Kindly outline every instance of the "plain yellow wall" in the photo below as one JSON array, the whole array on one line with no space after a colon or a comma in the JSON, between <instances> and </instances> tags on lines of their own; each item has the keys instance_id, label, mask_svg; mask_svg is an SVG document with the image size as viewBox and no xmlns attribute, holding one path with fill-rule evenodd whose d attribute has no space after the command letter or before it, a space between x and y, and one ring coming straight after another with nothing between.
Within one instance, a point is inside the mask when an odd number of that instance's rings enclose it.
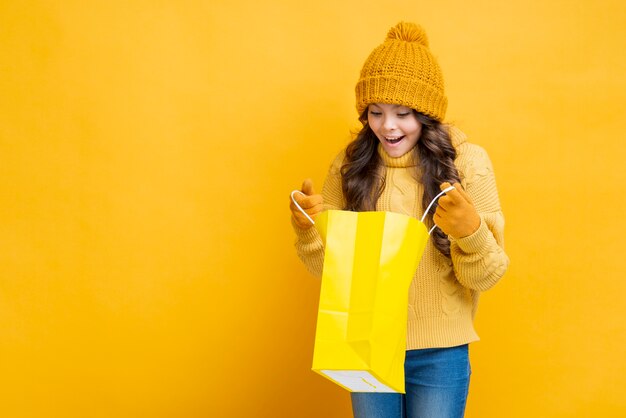
<instances>
[{"instance_id":1,"label":"plain yellow wall","mask_svg":"<svg viewBox=\"0 0 626 418\"><path fill-rule=\"evenodd\" d=\"M332 157L350 140L350 130L357 126L353 90L362 62L399 20L422 22L444 72L449 103L448 118L488 151L494 164L506 220L506 247L513 264L501 284L483 296L475 325L483 340L471 346L473 372L467 417L619 417L626 415L625 306L624 215L626 170L623 160L626 87L626 7L624 1L391 1L319 0L314 2L233 0L173 1L2 1L0 9L0 417L350 417L349 395L310 370L319 284L296 259L289 222L288 193L309 176L320 186Z\"/></svg>"}]
</instances>

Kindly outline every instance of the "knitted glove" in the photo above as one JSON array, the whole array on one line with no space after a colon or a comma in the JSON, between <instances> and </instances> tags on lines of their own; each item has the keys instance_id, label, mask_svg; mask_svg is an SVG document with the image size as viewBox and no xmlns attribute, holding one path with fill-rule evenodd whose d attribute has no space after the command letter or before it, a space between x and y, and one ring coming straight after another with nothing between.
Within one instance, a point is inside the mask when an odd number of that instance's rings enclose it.
<instances>
[{"instance_id":1,"label":"knitted glove","mask_svg":"<svg viewBox=\"0 0 626 418\"><path fill-rule=\"evenodd\" d=\"M303 182L301 191L304 195L297 193L293 194L296 201L308 215L312 218L323 210L323 196L314 192L312 180L308 179ZM290 207L295 224L302 229L308 229L313 225L296 206L290 199Z\"/></svg>"},{"instance_id":2,"label":"knitted glove","mask_svg":"<svg viewBox=\"0 0 626 418\"><path fill-rule=\"evenodd\" d=\"M455 189L448 192L438 200L438 206L433 218L436 225L445 233L455 239L466 237L474 233L480 226L481 220L473 204L471 199L459 183L454 184ZM440 187L442 190L450 186L449 182L443 182Z\"/></svg>"}]
</instances>

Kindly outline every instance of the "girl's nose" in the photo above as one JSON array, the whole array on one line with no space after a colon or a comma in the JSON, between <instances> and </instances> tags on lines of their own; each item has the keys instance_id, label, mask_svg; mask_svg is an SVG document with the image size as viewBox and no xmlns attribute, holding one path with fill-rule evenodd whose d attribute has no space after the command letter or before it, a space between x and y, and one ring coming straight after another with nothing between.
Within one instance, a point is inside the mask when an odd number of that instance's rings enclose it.
<instances>
[{"instance_id":1,"label":"girl's nose","mask_svg":"<svg viewBox=\"0 0 626 418\"><path fill-rule=\"evenodd\" d=\"M386 130L392 130L396 128L396 126L395 119L392 117L387 117L384 119L383 126Z\"/></svg>"}]
</instances>

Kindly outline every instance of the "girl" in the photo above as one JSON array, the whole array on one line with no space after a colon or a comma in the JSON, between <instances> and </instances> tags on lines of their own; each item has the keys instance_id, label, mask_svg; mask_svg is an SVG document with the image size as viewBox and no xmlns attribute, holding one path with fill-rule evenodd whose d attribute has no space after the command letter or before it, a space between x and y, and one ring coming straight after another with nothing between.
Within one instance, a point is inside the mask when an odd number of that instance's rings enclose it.
<instances>
[{"instance_id":1,"label":"girl","mask_svg":"<svg viewBox=\"0 0 626 418\"><path fill-rule=\"evenodd\" d=\"M443 124L447 104L440 67L430 51L426 34L420 26L402 22L390 29L385 41L372 52L365 62L356 86L356 105L363 127L355 139L336 157L329 170L321 195L316 193L310 180L304 182L301 195L295 194L296 200L312 219L322 210L337 209L356 211L393 211L420 218L430 201L442 190L453 184L456 188L439 199L435 212L427 215L426 222L431 226L436 225L411 284L409 297L405 370L406 394L386 393L351 393L354 416L358 418L429 417L456 418L464 415L471 371L468 354L468 344L479 339L472 325L480 293L494 286L506 271L509 261L503 249L503 218L491 163L486 152L478 146L467 142L464 134L456 127ZM313 274L321 277L324 249L320 236L305 215L292 203L292 223L297 236L296 247L299 256Z\"/></svg>"}]
</instances>

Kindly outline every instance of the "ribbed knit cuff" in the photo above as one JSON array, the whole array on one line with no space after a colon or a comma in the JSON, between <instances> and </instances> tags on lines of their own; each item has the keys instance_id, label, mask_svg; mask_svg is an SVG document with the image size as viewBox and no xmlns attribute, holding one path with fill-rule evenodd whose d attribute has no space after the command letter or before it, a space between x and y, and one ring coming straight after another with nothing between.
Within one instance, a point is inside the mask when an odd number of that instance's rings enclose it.
<instances>
[{"instance_id":1,"label":"ribbed knit cuff","mask_svg":"<svg viewBox=\"0 0 626 418\"><path fill-rule=\"evenodd\" d=\"M483 219L481 215L480 217L481 222L478 229L472 234L466 237L458 239L451 238L451 242L455 242L461 250L465 253L477 253L483 250L484 247L490 233L485 221Z\"/></svg>"},{"instance_id":2,"label":"ribbed knit cuff","mask_svg":"<svg viewBox=\"0 0 626 418\"><path fill-rule=\"evenodd\" d=\"M314 241L319 237L319 233L314 225L307 229L303 229L298 226L295 222L294 218L291 216L291 223L295 233L300 241L304 244L310 243Z\"/></svg>"}]
</instances>

